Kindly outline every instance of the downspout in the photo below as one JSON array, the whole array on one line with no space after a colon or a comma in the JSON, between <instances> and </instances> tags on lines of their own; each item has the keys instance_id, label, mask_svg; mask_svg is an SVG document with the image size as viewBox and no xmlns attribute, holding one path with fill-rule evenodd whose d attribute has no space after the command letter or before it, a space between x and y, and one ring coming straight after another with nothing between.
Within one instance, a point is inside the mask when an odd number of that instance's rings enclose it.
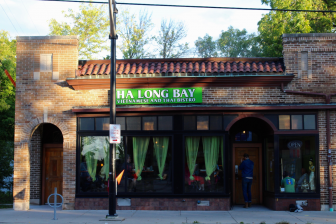
<instances>
[{"instance_id":1,"label":"downspout","mask_svg":"<svg viewBox=\"0 0 336 224\"><path fill-rule=\"evenodd\" d=\"M327 108L326 113L326 128L327 146L328 154L327 152L328 170L328 181L329 201L329 209L332 213L333 211L333 204L332 199L333 195L332 190L332 166L330 142L330 112ZM282 92L287 93L300 94L309 95L324 96L326 101L326 104L330 104L331 98L331 97L336 95L336 93L331 94L327 94L311 92L301 92L297 91L285 90L284 89L283 83L281 83L281 88Z\"/></svg>"},{"instance_id":2,"label":"downspout","mask_svg":"<svg viewBox=\"0 0 336 224\"><path fill-rule=\"evenodd\" d=\"M329 199L329 209L332 213L333 209L332 194L332 188L333 190L332 183L332 163L331 156L330 139L330 112L327 108L326 112L326 116L327 136L327 146L328 152L327 156L328 166L328 181Z\"/></svg>"}]
</instances>

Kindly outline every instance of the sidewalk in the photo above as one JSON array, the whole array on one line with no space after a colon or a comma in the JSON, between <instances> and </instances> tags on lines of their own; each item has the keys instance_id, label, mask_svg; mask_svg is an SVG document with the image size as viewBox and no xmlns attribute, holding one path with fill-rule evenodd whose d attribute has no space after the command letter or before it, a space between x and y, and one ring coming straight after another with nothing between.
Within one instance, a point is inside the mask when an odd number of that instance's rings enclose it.
<instances>
[{"instance_id":1,"label":"sidewalk","mask_svg":"<svg viewBox=\"0 0 336 224\"><path fill-rule=\"evenodd\" d=\"M53 209L48 206L31 206L31 210L27 211L15 211L12 209L0 209L0 223L56 223L54 224L66 223L109 224L113 223L132 224L180 224L193 223L216 224L231 224L244 222L244 224L251 223L258 224L264 221L267 224L274 224L281 221L286 221L292 224L304 224L311 223L313 224L336 223L336 213L319 211L313 212L309 211L305 211L301 213L293 213L282 211L272 211L266 208L260 206L256 206L248 209L237 207L230 211L225 211L221 212L217 211L141 211L127 210L117 211L120 217L126 218L124 221L98 221L105 218L107 211L101 210L57 210L57 216L58 220L52 220L53 216Z\"/></svg>"}]
</instances>

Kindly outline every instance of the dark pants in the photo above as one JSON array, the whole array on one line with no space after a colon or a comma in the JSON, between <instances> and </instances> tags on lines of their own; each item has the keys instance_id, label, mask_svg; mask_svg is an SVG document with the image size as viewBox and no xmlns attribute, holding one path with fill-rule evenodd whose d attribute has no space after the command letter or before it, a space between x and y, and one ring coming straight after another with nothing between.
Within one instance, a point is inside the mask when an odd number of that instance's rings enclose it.
<instances>
[{"instance_id":1,"label":"dark pants","mask_svg":"<svg viewBox=\"0 0 336 224\"><path fill-rule=\"evenodd\" d=\"M245 202L251 202L251 191L252 179L248 179L244 177L242 180L242 189Z\"/></svg>"}]
</instances>

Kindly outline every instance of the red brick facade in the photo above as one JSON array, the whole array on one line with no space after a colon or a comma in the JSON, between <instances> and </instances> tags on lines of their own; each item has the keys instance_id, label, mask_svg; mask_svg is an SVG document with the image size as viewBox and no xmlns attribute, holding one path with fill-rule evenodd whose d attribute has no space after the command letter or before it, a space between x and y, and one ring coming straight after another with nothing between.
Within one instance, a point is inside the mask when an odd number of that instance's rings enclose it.
<instances>
[{"instance_id":1,"label":"red brick facade","mask_svg":"<svg viewBox=\"0 0 336 224\"><path fill-rule=\"evenodd\" d=\"M82 206L84 199L75 199L76 163L76 115L71 111L73 107L94 107L109 106L108 90L104 89L90 90L75 90L67 84L66 79L75 77L78 66L78 40L74 37L17 37L17 78L16 101L15 140L14 173L14 208L20 210L29 209L29 203L31 199L39 199L40 180L39 179L41 170L38 162L41 146L38 141L38 126L43 123L50 123L56 125L62 132L64 141L63 146L64 171L63 176L63 185L64 209L87 208ZM295 75L293 81L284 88L296 91L316 92L329 94L335 92L336 76L335 66L336 58L336 35L332 34L302 34L298 35L285 35L283 39L284 51L283 51L286 73ZM282 92L280 87L203 87L203 104L209 105L238 105L242 106L251 105L271 105L284 104L288 105L299 104L325 104L325 99L321 96L293 94ZM318 122L320 157L321 208L325 209L328 203L327 160L326 129L326 111L321 109L318 113ZM168 209L199 210L194 205L184 206L194 202L191 199L181 205L177 202L170 207L165 206L165 200L160 200L155 206L154 199L148 200L151 205L142 205L139 199L132 199L131 209ZM333 108L330 113L330 120L331 148L336 150L336 112ZM40 72L40 54L52 54L52 72ZM301 68L301 52L308 52L308 67L307 71ZM229 209L229 200L213 207L209 210ZM336 205L336 185L334 180L333 187L334 199L333 204ZM216 199L208 199L212 205L217 203ZM97 208L106 208L106 203L101 203ZM333 163L336 162L335 150L332 154ZM334 164L333 169L334 179L336 178L336 167ZM331 99L332 104L336 104L336 96ZM60 75L54 80L54 74ZM90 202L95 203L93 198Z\"/></svg>"},{"instance_id":2,"label":"red brick facade","mask_svg":"<svg viewBox=\"0 0 336 224\"><path fill-rule=\"evenodd\" d=\"M187 199L179 198L145 198L147 199L139 198L131 198L131 206L121 206L117 205L117 210L170 210L201 211L209 210L214 211L226 211L230 210L230 198L185 198ZM108 210L108 199L94 198L87 199L81 198L77 198L75 206L77 210L89 210L93 209L102 210ZM209 202L209 206L201 206L197 205L197 200Z\"/></svg>"},{"instance_id":3,"label":"red brick facade","mask_svg":"<svg viewBox=\"0 0 336 224\"><path fill-rule=\"evenodd\" d=\"M38 129L36 129L32 136L31 140L30 157L30 174L31 178L30 185L30 202L35 204L39 204L41 202L39 201L41 194L41 152L42 148L41 135L41 131L39 127Z\"/></svg>"}]
</instances>

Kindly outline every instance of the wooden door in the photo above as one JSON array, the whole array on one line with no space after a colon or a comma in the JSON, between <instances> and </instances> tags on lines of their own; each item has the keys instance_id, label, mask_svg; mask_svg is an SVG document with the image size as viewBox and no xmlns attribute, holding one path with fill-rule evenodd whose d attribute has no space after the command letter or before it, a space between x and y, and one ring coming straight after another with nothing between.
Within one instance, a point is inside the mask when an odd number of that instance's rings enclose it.
<instances>
[{"instance_id":1,"label":"wooden door","mask_svg":"<svg viewBox=\"0 0 336 224\"><path fill-rule=\"evenodd\" d=\"M235 144L234 147L234 154L233 152L234 158L233 157L234 165L233 169L234 173L234 187L233 185L234 193L234 197L233 202L236 204L244 204L245 202L243 197L242 188L242 171L238 170L238 174L236 174L236 165L240 166L244 153L250 154L249 155L250 160L254 162L253 179L251 191L252 197L252 204L262 204L261 173L261 144L253 144Z\"/></svg>"},{"instance_id":2,"label":"wooden door","mask_svg":"<svg viewBox=\"0 0 336 224\"><path fill-rule=\"evenodd\" d=\"M62 195L63 175L63 147L56 144L50 145L52 144L48 145L44 145L44 147L43 174L42 195L43 195L42 200L42 204L48 203L47 202L47 200L50 194L53 194L54 192L55 187L57 187L57 193ZM53 203L55 198L51 197L49 203ZM61 198L57 196L57 202L61 202Z\"/></svg>"}]
</instances>

